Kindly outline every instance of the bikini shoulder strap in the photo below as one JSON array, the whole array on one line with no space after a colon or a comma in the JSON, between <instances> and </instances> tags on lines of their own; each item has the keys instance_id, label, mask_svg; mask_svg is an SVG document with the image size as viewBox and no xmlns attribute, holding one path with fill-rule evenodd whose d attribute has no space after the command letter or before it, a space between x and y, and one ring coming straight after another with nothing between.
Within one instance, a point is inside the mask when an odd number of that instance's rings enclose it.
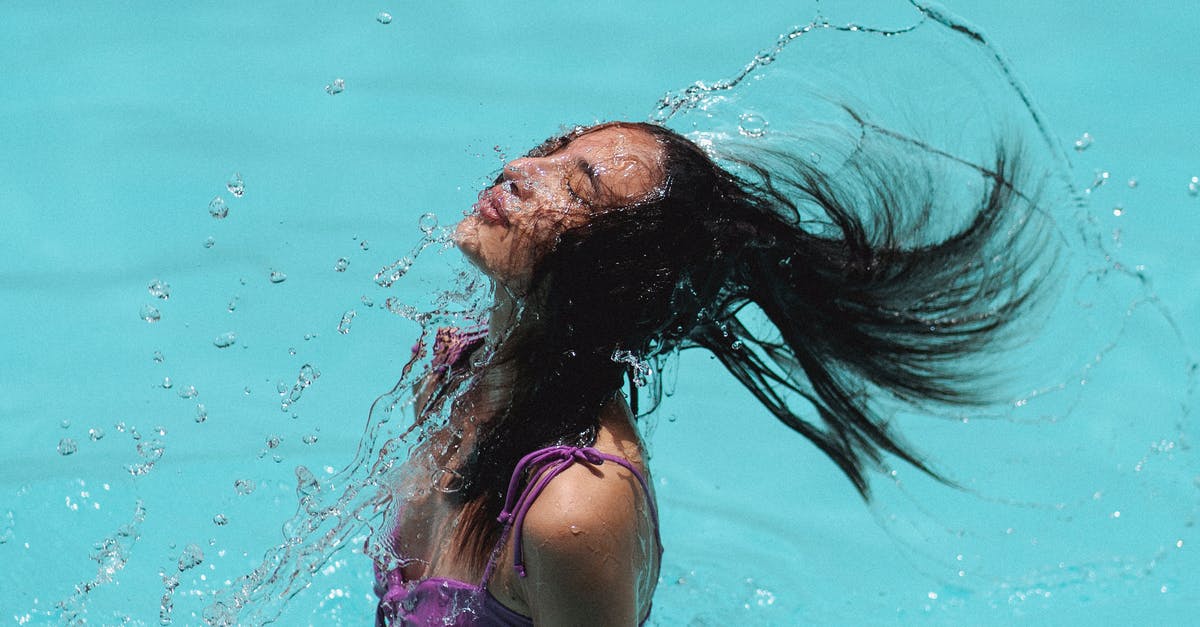
<instances>
[{"instance_id":1,"label":"bikini shoulder strap","mask_svg":"<svg viewBox=\"0 0 1200 627\"><path fill-rule=\"evenodd\" d=\"M661 552L661 542L658 538L658 520L657 511L644 475L629 461L620 457L604 453L590 447L554 446L535 451L524 456L515 468L506 493L505 505L498 518L504 526L497 544L494 548L485 569L480 588L486 587L505 541L510 531L515 528L514 547L514 568L519 577L526 577L522 551L522 525L527 514L536 499L553 479L577 462L596 466L608 461L615 463L631 471L641 485L649 505L658 545ZM517 490L527 470L533 479L522 489Z\"/></svg>"}]
</instances>

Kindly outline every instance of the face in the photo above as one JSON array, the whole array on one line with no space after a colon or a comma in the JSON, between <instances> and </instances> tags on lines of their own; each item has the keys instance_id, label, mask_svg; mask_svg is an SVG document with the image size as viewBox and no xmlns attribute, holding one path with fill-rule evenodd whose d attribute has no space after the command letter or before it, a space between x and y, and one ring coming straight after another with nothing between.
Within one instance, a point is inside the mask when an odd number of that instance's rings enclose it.
<instances>
[{"instance_id":1,"label":"face","mask_svg":"<svg viewBox=\"0 0 1200 627\"><path fill-rule=\"evenodd\" d=\"M544 155L523 157L506 164L495 185L481 192L473 210L456 228L455 242L471 262L493 278L509 287L518 289L527 284L533 267L544 254L553 248L559 236L568 229L583 225L592 217L606 211L629 206L654 198L662 184L663 158L661 144L648 132L636 127L606 126L583 134Z\"/></svg>"}]
</instances>

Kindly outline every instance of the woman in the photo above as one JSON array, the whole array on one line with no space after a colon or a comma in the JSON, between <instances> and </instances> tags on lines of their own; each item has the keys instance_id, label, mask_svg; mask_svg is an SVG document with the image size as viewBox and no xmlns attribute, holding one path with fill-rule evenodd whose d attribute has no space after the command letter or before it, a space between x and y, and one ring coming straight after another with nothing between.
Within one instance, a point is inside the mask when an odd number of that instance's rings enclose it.
<instances>
[{"instance_id":1,"label":"woman","mask_svg":"<svg viewBox=\"0 0 1200 627\"><path fill-rule=\"evenodd\" d=\"M835 177L788 153L761 149L753 160L729 158L741 177L719 166L698 145L659 125L620 122L576 129L511 162L456 229L456 244L493 281L495 300L487 325L468 330L442 329L434 346L433 367L416 392L417 423L425 433L393 489L400 506L388 546L394 561L378 565L379 624L633 625L647 620L661 557L655 500L635 422L642 360L682 348L705 347L779 419L823 449L866 497L867 471L889 453L933 474L872 409L880 392L910 402L970 403L981 399L955 365L990 344L1029 303L1040 240L1029 229L1031 205L1014 184L1015 166L1002 149L991 169L979 168L987 185L964 226L930 240L930 217L943 214L927 165L902 146L859 144ZM751 304L770 324L750 325L738 314ZM629 402L621 391L629 378Z\"/></svg>"}]
</instances>

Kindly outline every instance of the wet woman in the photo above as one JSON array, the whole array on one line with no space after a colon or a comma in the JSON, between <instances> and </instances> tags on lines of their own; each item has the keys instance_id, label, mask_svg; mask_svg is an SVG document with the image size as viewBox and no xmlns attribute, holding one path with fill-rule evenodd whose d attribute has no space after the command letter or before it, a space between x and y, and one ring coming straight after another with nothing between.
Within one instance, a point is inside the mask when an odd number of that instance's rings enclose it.
<instances>
[{"instance_id":1,"label":"wet woman","mask_svg":"<svg viewBox=\"0 0 1200 627\"><path fill-rule=\"evenodd\" d=\"M760 148L752 159L727 157L723 168L691 141L659 125L621 122L576 129L509 163L456 230L458 248L494 283L494 304L485 325L470 329L441 329L433 346L433 366L416 391L417 422L424 434L392 489L398 510L386 543L390 558L377 565L378 624L635 625L648 617L662 554L655 498L637 425L638 385L647 358L697 346L709 350L773 415L823 450L866 496L867 473L891 454L933 474L875 409L880 395L912 404L977 402L976 386L960 370L961 360L992 346L1031 301L1040 246L1012 158L1003 150L979 172L981 193L961 224L938 235L930 224L962 207L946 207L926 161L895 145L858 146L833 175L790 153Z\"/></svg>"}]
</instances>

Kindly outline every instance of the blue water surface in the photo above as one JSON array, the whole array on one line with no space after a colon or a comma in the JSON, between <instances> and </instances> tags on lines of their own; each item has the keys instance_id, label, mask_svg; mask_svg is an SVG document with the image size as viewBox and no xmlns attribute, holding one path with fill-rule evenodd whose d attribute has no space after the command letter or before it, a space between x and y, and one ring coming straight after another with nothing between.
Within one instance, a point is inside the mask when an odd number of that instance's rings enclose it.
<instances>
[{"instance_id":1,"label":"blue water surface","mask_svg":"<svg viewBox=\"0 0 1200 627\"><path fill-rule=\"evenodd\" d=\"M414 249L423 213L452 225L504 162L569 124L651 117L665 92L733 76L792 27L824 16L830 24L904 28L920 18L909 2L763 2L749 8L722 2L424 2L94 3L9 0L0 7L0 73L8 90L0 105L0 452L0 619L15 624L202 624L216 601L232 606L240 581L294 533L298 465L326 483L355 458L371 401L394 385L420 327L384 307L388 298L419 304L452 281L461 262L454 251L427 247L410 275L385 290L374 273ZM995 46L984 49L935 24L887 39L843 31L805 35L762 72L762 91L795 84L863 102L882 118L909 119L929 137L953 136L967 118L989 131L1008 118L1070 183L1050 186L1064 268L1044 330L1012 359L1013 402L973 414L896 416L908 438L964 486L953 490L899 464L878 478L875 502L866 505L832 463L773 419L706 355L685 355L671 368L672 394L648 425L666 552L652 623L661 625L796 624L1186 624L1200 605L1196 529L1200 469L1190 441L1195 329L1200 316L1200 272L1194 259L1200 200L1188 183L1200 175L1197 13L1164 3L963 1L948 4ZM283 565L296 583L263 583L237 620L286 624L364 624L373 614L370 566L357 531L339 549ZM736 117L761 91L750 83L738 96L672 120L678 130L738 139ZM1028 112L993 61L1004 58L1053 141L1047 145L1020 114ZM774 132L800 125L803 112L754 104ZM302 375L310 383L285 411L280 402ZM229 215L216 220L208 204L220 195ZM235 172L246 184L241 198L226 187ZM169 285L169 299L149 293L155 280ZM1007 104L964 94L1003 94Z\"/></svg>"}]
</instances>

